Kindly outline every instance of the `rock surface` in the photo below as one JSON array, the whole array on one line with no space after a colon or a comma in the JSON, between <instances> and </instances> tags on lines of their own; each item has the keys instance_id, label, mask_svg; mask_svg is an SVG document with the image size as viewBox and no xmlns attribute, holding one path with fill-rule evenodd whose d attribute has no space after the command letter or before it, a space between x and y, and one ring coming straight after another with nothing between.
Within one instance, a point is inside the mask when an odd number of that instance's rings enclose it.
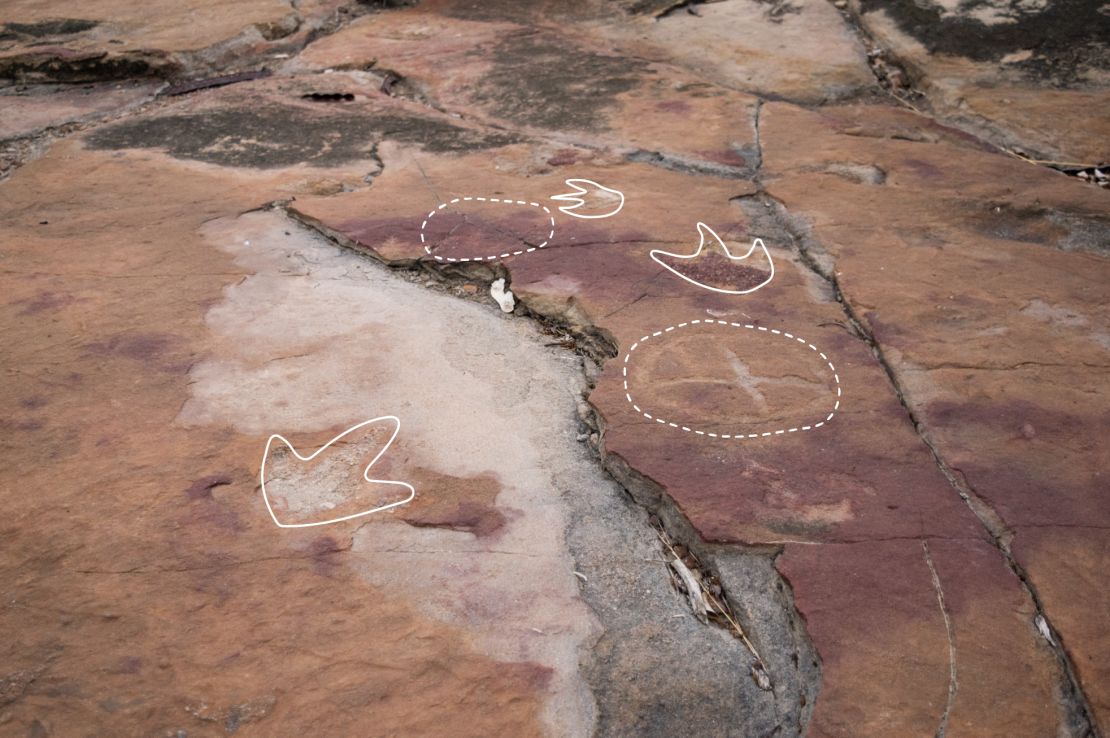
<instances>
[{"instance_id":1,"label":"rock surface","mask_svg":"<svg viewBox=\"0 0 1110 738\"><path fill-rule=\"evenodd\" d=\"M309 0L292 4L283 0L249 0L232 4L203 0L163 0L139 4L100 0L79 5L54 1L15 0L5 4L0 43L0 75L22 81L41 80L75 82L138 77L196 76L232 66L266 64L270 55L283 53L303 45L312 33L322 28L344 4L337 0Z\"/></svg>"},{"instance_id":2,"label":"rock surface","mask_svg":"<svg viewBox=\"0 0 1110 738\"><path fill-rule=\"evenodd\" d=\"M999 152L997 146L1096 161L1105 142L1095 110L1106 94L1097 18L1067 34L1083 52L1071 61L1052 35L1029 58L1015 59L1036 19L1059 21L1060 8L934 8L920 18L898 3L783 3L563 2L286 3L128 5L108 0L76 11L41 3L9 4L0 41L3 222L4 452L0 632L0 735L441 735L673 736L1103 735L1110 727L1106 449L1110 214L1104 190ZM398 501L405 491L358 477L390 437L390 422L368 427L303 463L281 449L264 465L266 439L278 432L307 455L358 422L397 415L401 430L364 478L406 481L417 491L410 504L318 527L275 527L260 485L280 522L312 523ZM897 105L870 75L867 33L907 65L939 120ZM701 222L738 255L760 237L768 249L748 265L652 258L652 251L693 254ZM574 178L621 191L588 190L580 211L559 210ZM496 279L515 297L508 315L489 296ZM191 89L164 84L266 69ZM979 27L998 43L980 50L959 40ZM703 583L706 595L683 591L681 570ZM1058 114L1087 100L1090 120ZM688 603L724 601L708 619Z\"/></svg>"},{"instance_id":3,"label":"rock surface","mask_svg":"<svg viewBox=\"0 0 1110 738\"><path fill-rule=\"evenodd\" d=\"M743 0L727 0L699 5L697 14L676 11L654 20L643 18L632 24L625 20L603 26L602 33L637 55L666 59L693 71L700 77L721 86L775 98L814 103L862 95L875 84L863 48L850 27L831 4L822 0L803 0L799 2L750 2Z\"/></svg>"},{"instance_id":4,"label":"rock surface","mask_svg":"<svg viewBox=\"0 0 1110 738\"><path fill-rule=\"evenodd\" d=\"M940 1L919 3L908 0L852 0L852 11L871 37L909 71L905 82L922 88L940 114L987 136L1002 146L1038 158L1068 163L1100 164L1110 160L1110 123L1101 112L1110 102L1110 17L1097 2L991 0L974 4Z\"/></svg>"}]
</instances>

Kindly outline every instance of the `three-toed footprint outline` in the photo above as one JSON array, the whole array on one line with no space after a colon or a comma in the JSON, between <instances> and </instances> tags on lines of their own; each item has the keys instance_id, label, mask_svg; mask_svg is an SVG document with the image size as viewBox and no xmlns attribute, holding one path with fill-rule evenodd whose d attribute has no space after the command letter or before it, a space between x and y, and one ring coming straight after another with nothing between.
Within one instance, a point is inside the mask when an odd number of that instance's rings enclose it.
<instances>
[{"instance_id":1,"label":"three-toed footprint outline","mask_svg":"<svg viewBox=\"0 0 1110 738\"><path fill-rule=\"evenodd\" d=\"M394 480L370 479L369 472L374 465L388 450L400 432L400 419L392 415L386 415L361 422L345 430L308 456L302 456L286 438L279 434L274 434L269 437L263 455L260 473L261 490L264 502L274 523L281 528L306 528L331 524L366 516L403 505L415 498L415 489L410 483ZM388 440L365 468L362 476L366 482L371 483L399 486L409 490L409 495L404 499L363 511L327 520L305 523L284 523L279 520L273 509L266 490L266 463L275 439L283 443L296 458L303 462L311 461L341 439L359 429L386 420L394 422L394 428Z\"/></svg>"},{"instance_id":2,"label":"three-toed footprint outline","mask_svg":"<svg viewBox=\"0 0 1110 738\"><path fill-rule=\"evenodd\" d=\"M651 259L682 279L704 289L723 294L738 295L750 294L769 284L773 280L775 272L774 262L766 246L761 238L754 239L748 251L742 255L734 255L713 229L703 222L697 222L700 239L696 250L690 254L681 254L655 249L650 252ZM762 253L770 267L770 273L764 281L755 286L745 289L731 290L708 285L680 271L677 267L685 260L692 260L700 256L703 252L710 253L715 252L721 254L733 264L739 266L758 250ZM668 263L669 259L675 263Z\"/></svg>"}]
</instances>

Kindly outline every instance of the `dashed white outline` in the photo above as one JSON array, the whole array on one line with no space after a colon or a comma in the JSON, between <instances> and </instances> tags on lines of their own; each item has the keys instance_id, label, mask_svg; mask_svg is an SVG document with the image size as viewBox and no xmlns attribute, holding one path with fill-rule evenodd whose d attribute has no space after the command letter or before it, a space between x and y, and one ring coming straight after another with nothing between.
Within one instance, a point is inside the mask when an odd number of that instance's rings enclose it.
<instances>
[{"instance_id":1,"label":"dashed white outline","mask_svg":"<svg viewBox=\"0 0 1110 738\"><path fill-rule=\"evenodd\" d=\"M651 258L665 268L681 278L699 287L719 293L738 295L751 293L765 286L771 282L775 273L774 262L762 239L758 238L754 240L750 249L742 256L734 256L716 233L709 226L702 222L698 222L697 227L700 237L699 245L692 254L683 255L654 248L650 253ZM707 234L713 237L708 248L714 248L714 242L729 260L737 262L747 259L757 248L761 248L771 267L770 275L765 281L754 287L744 290L727 290L706 285L683 274L672 266L660 260L657 255L661 255L686 260L695 258L706 248Z\"/></svg>"},{"instance_id":2,"label":"dashed white outline","mask_svg":"<svg viewBox=\"0 0 1110 738\"><path fill-rule=\"evenodd\" d=\"M415 488L404 481L371 479L368 475L371 468L388 450L400 431L400 420L396 416L388 415L361 422L345 430L309 456L301 456L288 440L279 434L272 434L267 442L260 470L260 477L263 499L273 521L279 528L303 528L319 526L340 522L369 515L408 503L415 497ZM382 448L366 467L362 477L368 482L406 487L410 494L406 499L357 513L319 522L290 524L279 522L269 501L265 486L265 471L267 458L274 440L279 439L300 461L310 461L343 437L362 427L383 420L394 420L395 427L391 436Z\"/></svg>"},{"instance_id":3,"label":"dashed white outline","mask_svg":"<svg viewBox=\"0 0 1110 738\"><path fill-rule=\"evenodd\" d=\"M506 258L532 252L543 248L549 244L554 235L556 224L549 208L537 202L533 202L508 198L502 198L471 196L453 198L447 202L440 204L428 214L421 224L420 239L426 253L441 262L468 262L489 261ZM431 218L435 216L437 212L452 204L469 201L503 203L513 205L530 206L542 209L548 216L550 223L550 230L546 240L536 246L505 253L479 257L445 257L433 254L425 239L425 230Z\"/></svg>"},{"instance_id":4,"label":"dashed white outline","mask_svg":"<svg viewBox=\"0 0 1110 738\"><path fill-rule=\"evenodd\" d=\"M625 355L622 366L622 375L625 397L634 410L646 418L662 425L683 431L714 438L744 440L818 429L831 421L840 407L842 392L839 376L835 367L827 355L805 339L784 331L749 324L709 319L695 319L668 327L644 336L632 344ZM808 425L754 433L724 434L699 430L656 417L641 409L632 398L628 377L631 355L638 347L651 339L693 325L718 325L766 332L796 341L817 353L826 362L835 380L836 398L832 411L822 421Z\"/></svg>"},{"instance_id":5,"label":"dashed white outline","mask_svg":"<svg viewBox=\"0 0 1110 738\"><path fill-rule=\"evenodd\" d=\"M588 179L578 178L565 179L565 184L574 188L574 192L561 194L550 198L559 201L573 203L559 208L560 212L576 218L587 219L600 219L614 216L621 211L625 203L625 197L621 191L610 188ZM581 186L583 183L593 186L601 190L617 195L620 201L616 208L607 213L588 215L580 214L573 212L586 203L582 195L589 195L588 190Z\"/></svg>"}]
</instances>

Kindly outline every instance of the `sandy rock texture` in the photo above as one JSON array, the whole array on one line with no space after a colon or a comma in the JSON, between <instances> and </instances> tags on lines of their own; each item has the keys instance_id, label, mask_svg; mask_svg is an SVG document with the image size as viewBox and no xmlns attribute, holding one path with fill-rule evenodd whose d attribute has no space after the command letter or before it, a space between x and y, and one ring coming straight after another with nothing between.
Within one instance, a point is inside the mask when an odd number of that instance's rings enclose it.
<instances>
[{"instance_id":1,"label":"sandy rock texture","mask_svg":"<svg viewBox=\"0 0 1110 738\"><path fill-rule=\"evenodd\" d=\"M889 53L906 72L901 82L922 88L938 113L979 133L1003 147L1034 158L1064 162L1098 164L1110 159L1110 124L1100 111L1110 102L1110 47L1110 18L1097 2L990 0L981 3L917 2L910 0L852 0L851 13L880 50Z\"/></svg>"},{"instance_id":2,"label":"sandy rock texture","mask_svg":"<svg viewBox=\"0 0 1110 738\"><path fill-rule=\"evenodd\" d=\"M0 15L0 318L4 331L0 503L0 736L117 736L1103 736L1110 727L1107 507L1110 214L1106 191L1029 158L1096 163L1104 157L1105 15L1079 5L603 0L127 4L106 0L80 5L8 2Z\"/></svg>"}]
</instances>

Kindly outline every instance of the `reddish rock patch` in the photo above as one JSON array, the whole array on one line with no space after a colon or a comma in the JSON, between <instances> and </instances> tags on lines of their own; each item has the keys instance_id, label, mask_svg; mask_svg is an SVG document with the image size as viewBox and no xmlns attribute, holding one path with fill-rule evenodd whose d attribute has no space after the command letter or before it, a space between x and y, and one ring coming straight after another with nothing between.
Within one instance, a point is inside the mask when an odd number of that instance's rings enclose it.
<instances>
[{"instance_id":1,"label":"reddish rock patch","mask_svg":"<svg viewBox=\"0 0 1110 738\"><path fill-rule=\"evenodd\" d=\"M471 533L482 538L493 535L506 523L506 515L494 504L501 487L493 477L458 478L436 473L430 470L420 469L414 471L412 482L421 492L412 503L401 510L401 518L412 525L447 528Z\"/></svg>"}]
</instances>

